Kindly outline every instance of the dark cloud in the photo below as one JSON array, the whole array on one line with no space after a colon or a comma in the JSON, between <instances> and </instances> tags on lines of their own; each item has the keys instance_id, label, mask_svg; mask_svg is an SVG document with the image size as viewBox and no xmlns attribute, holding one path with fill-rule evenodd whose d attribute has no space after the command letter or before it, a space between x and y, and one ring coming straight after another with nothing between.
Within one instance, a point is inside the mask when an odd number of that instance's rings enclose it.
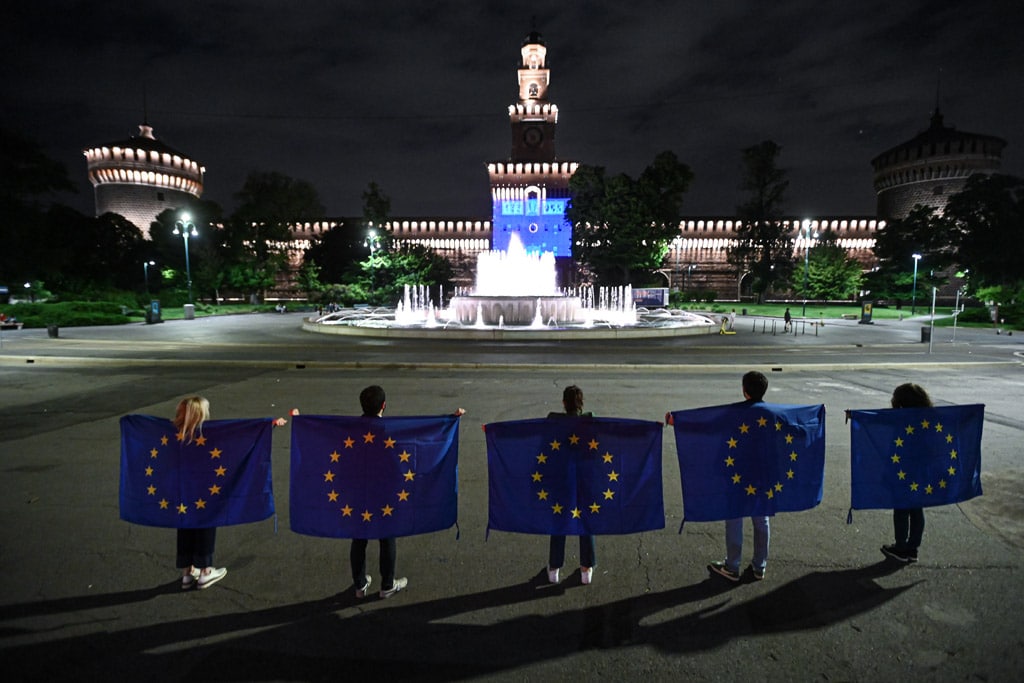
<instances>
[{"instance_id":1,"label":"dark cloud","mask_svg":"<svg viewBox=\"0 0 1024 683\"><path fill-rule=\"evenodd\" d=\"M395 215L488 215L486 162L508 157L510 142L506 108L516 98L516 66L521 39L536 25L548 44L553 100L560 107L559 156L635 175L662 149L673 149L697 174L685 204L692 213L729 214L739 202L739 149L769 138L783 146L782 163L790 171L790 212L851 215L873 213L870 158L926 128L938 93L947 124L1008 139L1003 170L1024 176L1020 118L1024 95L1021 3L995 0L833 3L799 0L768 4L750 0L706 4L595 0L526 6L495 1L374 2L219 0L145 3L41 1L10 8L0 32L6 54L0 69L5 91L2 124L32 135L63 163L83 188L78 208L92 210L81 148L134 135L146 109L159 139L193 156L207 166L206 196L232 209L233 195L252 170L273 170L314 182L332 215L358 214L365 185L373 179L391 196Z\"/></svg>"}]
</instances>

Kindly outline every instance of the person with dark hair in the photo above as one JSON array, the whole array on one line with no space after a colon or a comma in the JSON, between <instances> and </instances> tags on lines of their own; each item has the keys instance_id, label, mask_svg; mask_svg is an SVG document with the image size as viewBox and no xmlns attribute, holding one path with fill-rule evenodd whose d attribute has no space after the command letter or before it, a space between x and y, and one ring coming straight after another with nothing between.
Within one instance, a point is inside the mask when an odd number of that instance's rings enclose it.
<instances>
[{"instance_id":1,"label":"person with dark hair","mask_svg":"<svg viewBox=\"0 0 1024 683\"><path fill-rule=\"evenodd\" d=\"M582 390L576 384L564 388L562 401L564 412L550 412L547 418L586 417L593 417L592 412L583 412L584 399ZM581 582L587 586L592 582L593 574L593 569L596 565L596 546L594 537L590 535L579 536L580 547ZM547 566L548 579L550 583L555 584L559 583L559 572L564 563L566 536L562 535L550 536L549 549L549 558Z\"/></svg>"},{"instance_id":2,"label":"person with dark hair","mask_svg":"<svg viewBox=\"0 0 1024 683\"><path fill-rule=\"evenodd\" d=\"M792 324L792 317L789 306L784 311L784 327L783 331L787 333L790 329Z\"/></svg>"},{"instance_id":3,"label":"person with dark hair","mask_svg":"<svg viewBox=\"0 0 1024 683\"><path fill-rule=\"evenodd\" d=\"M381 576L380 598L386 599L403 590L409 583L406 577L395 578L395 572L397 553L396 538L379 538L379 569ZM366 573L366 554L368 539L357 539L353 538L350 549L350 561L353 580L356 590L355 594L357 598L364 598L372 582L371 576ZM363 417L382 418L386 405L386 397L384 389L378 385L372 385L363 389L359 397ZM465 413L465 409L459 408L453 413L458 416Z\"/></svg>"},{"instance_id":4,"label":"person with dark hair","mask_svg":"<svg viewBox=\"0 0 1024 683\"><path fill-rule=\"evenodd\" d=\"M727 557L725 561L711 562L706 568L712 573L717 574L732 582L739 582L741 577L739 569L742 556L743 534L743 518L725 520ZM770 538L770 517L766 516L750 516L753 529L754 551L750 567L755 580L761 580L765 578ZM742 376L742 389L746 404L752 405L762 401L768 387L768 381L765 375L756 371L749 371Z\"/></svg>"},{"instance_id":5,"label":"person with dark hair","mask_svg":"<svg viewBox=\"0 0 1024 683\"><path fill-rule=\"evenodd\" d=\"M912 563L918 561L918 549L922 541L925 524L923 508L893 509L893 520L895 544L881 546L881 552L888 557L901 563ZM907 383L897 386L891 397L891 408L909 408L932 407L933 403L927 392L917 384Z\"/></svg>"},{"instance_id":6,"label":"person with dark hair","mask_svg":"<svg viewBox=\"0 0 1024 683\"><path fill-rule=\"evenodd\" d=\"M397 550L396 538L379 538L379 569L381 577L380 598L388 598L405 588L409 582L406 577L395 578ZM356 598L364 598L372 581L372 577L366 573L366 555L368 539L353 539L351 543L350 559L353 581L356 588ZM377 385L371 385L362 390L359 397L363 417L382 417L386 404L386 397L384 389Z\"/></svg>"}]
</instances>

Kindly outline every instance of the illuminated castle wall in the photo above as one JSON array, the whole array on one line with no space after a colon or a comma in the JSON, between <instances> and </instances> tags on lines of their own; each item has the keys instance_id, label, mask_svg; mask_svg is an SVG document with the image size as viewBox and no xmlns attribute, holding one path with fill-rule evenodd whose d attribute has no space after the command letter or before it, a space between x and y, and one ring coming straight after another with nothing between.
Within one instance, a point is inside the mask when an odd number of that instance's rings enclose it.
<instances>
[{"instance_id":1,"label":"illuminated castle wall","mask_svg":"<svg viewBox=\"0 0 1024 683\"><path fill-rule=\"evenodd\" d=\"M572 230L565 218L569 181L578 166L577 162L557 161L555 142L558 108L548 98L550 71L547 66L547 50L541 35L535 31L524 38L521 48L521 58L518 68L518 101L508 107L511 132L511 153L507 160L487 164L492 200L492 249L506 250L512 234L517 233L527 251L550 251L557 257L566 259L572 256Z\"/></svg>"},{"instance_id":2,"label":"illuminated castle wall","mask_svg":"<svg viewBox=\"0 0 1024 683\"><path fill-rule=\"evenodd\" d=\"M94 187L96 217L109 212L119 214L141 229L144 235L148 237L151 222L164 210L185 208L202 194L205 168L194 160L156 139L151 126L144 123L139 126L140 134L135 137L84 149L90 181Z\"/></svg>"}]
</instances>

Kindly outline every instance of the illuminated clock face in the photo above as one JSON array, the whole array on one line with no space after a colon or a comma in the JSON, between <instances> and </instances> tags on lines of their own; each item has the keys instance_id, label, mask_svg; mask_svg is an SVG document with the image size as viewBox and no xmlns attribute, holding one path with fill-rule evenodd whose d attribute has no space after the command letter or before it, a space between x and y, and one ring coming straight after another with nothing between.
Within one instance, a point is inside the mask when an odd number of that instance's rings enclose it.
<instances>
[{"instance_id":1,"label":"illuminated clock face","mask_svg":"<svg viewBox=\"0 0 1024 683\"><path fill-rule=\"evenodd\" d=\"M523 138L526 145L533 147L540 145L543 140L543 133L539 127L529 127L524 131Z\"/></svg>"}]
</instances>

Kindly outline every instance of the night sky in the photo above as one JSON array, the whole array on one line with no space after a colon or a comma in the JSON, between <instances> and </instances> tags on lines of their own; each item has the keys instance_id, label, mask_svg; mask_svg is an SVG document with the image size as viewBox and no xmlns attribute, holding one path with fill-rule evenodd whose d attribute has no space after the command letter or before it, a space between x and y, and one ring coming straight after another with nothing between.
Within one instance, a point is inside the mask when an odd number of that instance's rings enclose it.
<instances>
[{"instance_id":1,"label":"night sky","mask_svg":"<svg viewBox=\"0 0 1024 683\"><path fill-rule=\"evenodd\" d=\"M207 0L203 2L35 2L5 8L0 28L4 48L2 125L36 138L50 156L65 163L81 194L60 199L91 215L93 207L82 148L135 136L146 106L155 137L206 165L206 197L230 210L249 171L276 171L314 183L330 216L361 215L361 193L372 179L392 198L392 216L490 216L486 162L507 159L512 145L506 109L517 97L516 71L521 40L535 26L547 42L552 101L559 106L558 157L636 175L662 150L672 149L697 175L684 203L685 215L730 215L740 201L740 149L770 138L780 144L791 182L785 209L788 215L874 215L871 158L927 128L937 97L947 125L1007 139L1002 171L1024 176L1024 3L1014 0L860 2L729 0L718 2L420 2Z\"/></svg>"}]
</instances>

